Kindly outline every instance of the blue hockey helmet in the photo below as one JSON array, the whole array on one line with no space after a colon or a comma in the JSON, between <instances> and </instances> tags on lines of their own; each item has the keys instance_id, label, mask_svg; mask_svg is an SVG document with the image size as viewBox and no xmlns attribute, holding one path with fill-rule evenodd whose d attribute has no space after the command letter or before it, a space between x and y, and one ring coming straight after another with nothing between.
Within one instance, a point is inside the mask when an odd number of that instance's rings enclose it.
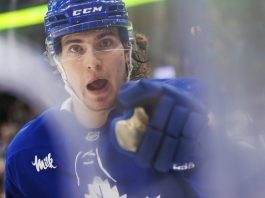
<instances>
[{"instance_id":1,"label":"blue hockey helmet","mask_svg":"<svg viewBox=\"0 0 265 198\"><path fill-rule=\"evenodd\" d=\"M46 46L49 53L53 54L57 54L61 51L60 40L62 36L78 32L108 27L119 27L120 35L122 42L129 42L131 38L132 27L131 23L128 18L128 13L124 3L122 0L50 0L48 4L48 11L45 17L45 30L47 38L46 41Z\"/></svg>"}]
</instances>

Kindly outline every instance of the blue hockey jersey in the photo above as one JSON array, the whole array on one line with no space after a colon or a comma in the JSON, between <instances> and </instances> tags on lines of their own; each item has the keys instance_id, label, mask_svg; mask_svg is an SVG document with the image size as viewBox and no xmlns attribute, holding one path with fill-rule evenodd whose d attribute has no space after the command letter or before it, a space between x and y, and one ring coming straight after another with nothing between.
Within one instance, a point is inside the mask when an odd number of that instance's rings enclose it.
<instances>
[{"instance_id":1,"label":"blue hockey jersey","mask_svg":"<svg viewBox=\"0 0 265 198\"><path fill-rule=\"evenodd\" d=\"M55 107L48 110L41 115L24 126L18 133L10 145L7 152L6 167L6 177L5 186L7 198L23 197L36 198L64 197L107 198L168 198L175 197L180 198L205 197L201 195L202 189L198 183L195 171L175 172L161 173L151 168L145 168L138 166L132 158L117 151L115 147L110 141L111 137L109 128L111 120L120 113L116 110L110 113L107 123L103 127L95 129L89 129L81 127L70 110L59 107ZM161 83L168 83L194 93L198 91L193 81L187 79L182 81L172 80L161 80Z\"/></svg>"}]
</instances>

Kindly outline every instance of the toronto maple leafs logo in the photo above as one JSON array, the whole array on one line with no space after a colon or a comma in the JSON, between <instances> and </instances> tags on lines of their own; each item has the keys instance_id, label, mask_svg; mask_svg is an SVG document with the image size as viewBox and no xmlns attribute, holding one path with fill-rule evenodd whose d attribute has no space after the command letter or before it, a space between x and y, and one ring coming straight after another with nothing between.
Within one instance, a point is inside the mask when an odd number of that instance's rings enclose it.
<instances>
[{"instance_id":1,"label":"toronto maple leafs logo","mask_svg":"<svg viewBox=\"0 0 265 198\"><path fill-rule=\"evenodd\" d=\"M100 177L94 177L93 182L93 183L88 185L88 194L85 194L85 198L127 198L127 194L120 196L118 190L116 186L111 187L109 182L107 179L103 181Z\"/></svg>"}]
</instances>

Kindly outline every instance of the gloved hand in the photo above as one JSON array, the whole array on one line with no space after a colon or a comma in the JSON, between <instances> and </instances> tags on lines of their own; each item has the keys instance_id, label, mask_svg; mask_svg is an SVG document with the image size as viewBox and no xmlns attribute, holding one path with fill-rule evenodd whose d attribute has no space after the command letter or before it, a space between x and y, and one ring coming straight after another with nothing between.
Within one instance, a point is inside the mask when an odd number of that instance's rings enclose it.
<instances>
[{"instance_id":1,"label":"gloved hand","mask_svg":"<svg viewBox=\"0 0 265 198\"><path fill-rule=\"evenodd\" d=\"M183 87L178 87L161 82L157 82L149 79L144 79L139 81L126 83L122 88L118 96L118 108L123 108L123 115L114 119L111 124L112 135L112 139L117 148L122 152L135 158L136 162L140 165L146 167L154 167L156 170L164 172L171 170L181 171L195 168L199 163L204 151L202 149L205 140L208 133L208 121L207 112L201 101L187 91L183 90Z\"/></svg>"}]
</instances>

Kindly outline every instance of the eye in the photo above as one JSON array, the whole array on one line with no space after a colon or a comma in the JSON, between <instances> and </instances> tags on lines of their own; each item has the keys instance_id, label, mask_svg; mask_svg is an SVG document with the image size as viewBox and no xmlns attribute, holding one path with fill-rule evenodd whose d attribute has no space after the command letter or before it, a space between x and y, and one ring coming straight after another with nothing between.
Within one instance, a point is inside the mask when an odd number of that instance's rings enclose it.
<instances>
[{"instance_id":1,"label":"eye","mask_svg":"<svg viewBox=\"0 0 265 198\"><path fill-rule=\"evenodd\" d=\"M100 42L100 46L103 48L107 48L112 46L113 45L113 41L110 39L105 39Z\"/></svg>"},{"instance_id":2,"label":"eye","mask_svg":"<svg viewBox=\"0 0 265 198\"><path fill-rule=\"evenodd\" d=\"M69 47L68 50L69 52L75 54L79 54L83 52L83 48L79 45L73 45Z\"/></svg>"},{"instance_id":3,"label":"eye","mask_svg":"<svg viewBox=\"0 0 265 198\"><path fill-rule=\"evenodd\" d=\"M104 49L108 49L112 48L114 44L113 40L109 39L102 39L104 40L100 41L100 48Z\"/></svg>"}]
</instances>

